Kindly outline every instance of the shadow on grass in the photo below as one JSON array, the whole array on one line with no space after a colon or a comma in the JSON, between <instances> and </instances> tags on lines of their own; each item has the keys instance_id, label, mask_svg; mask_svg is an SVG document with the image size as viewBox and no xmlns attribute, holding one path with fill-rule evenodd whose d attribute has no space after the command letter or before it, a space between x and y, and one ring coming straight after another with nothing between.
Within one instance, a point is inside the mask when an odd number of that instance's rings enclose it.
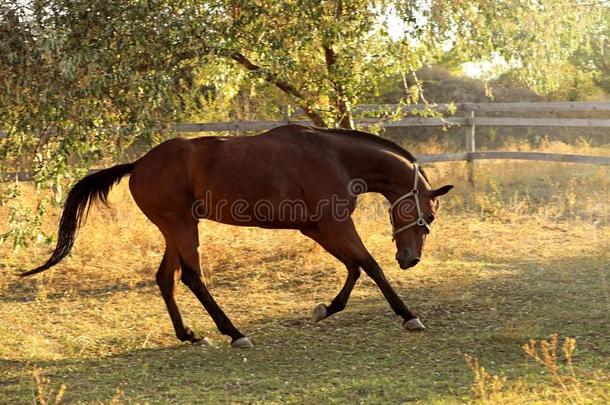
<instances>
[{"instance_id":1,"label":"shadow on grass","mask_svg":"<svg viewBox=\"0 0 610 405\"><path fill-rule=\"evenodd\" d=\"M83 297L96 297L108 295L120 292L139 290L148 290L157 288L153 273L150 280L144 280L131 284L122 282L118 282L113 284L106 284L98 286L94 286L74 287L74 282L72 282L72 287L67 291L61 287L67 282L64 280L59 280L53 284L53 282L45 281L47 290L44 294L46 301L63 300L76 300ZM0 301L6 303L35 301L40 289L38 282L34 278L26 279L21 279L16 276L4 289Z\"/></svg>"}]
</instances>

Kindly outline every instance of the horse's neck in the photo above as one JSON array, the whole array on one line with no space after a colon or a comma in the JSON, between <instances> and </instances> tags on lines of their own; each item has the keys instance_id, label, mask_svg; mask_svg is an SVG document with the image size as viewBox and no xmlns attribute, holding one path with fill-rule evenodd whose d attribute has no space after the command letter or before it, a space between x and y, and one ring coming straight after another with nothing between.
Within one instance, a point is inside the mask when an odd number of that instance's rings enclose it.
<instances>
[{"instance_id":1,"label":"horse's neck","mask_svg":"<svg viewBox=\"0 0 610 405\"><path fill-rule=\"evenodd\" d=\"M413 181L414 170L413 165L403 158L388 150L376 148L372 148L359 157L351 161L354 163L350 171L353 179L363 179L367 187L367 192L374 192L382 194L391 202L399 196L403 194L403 189L408 188Z\"/></svg>"}]
</instances>

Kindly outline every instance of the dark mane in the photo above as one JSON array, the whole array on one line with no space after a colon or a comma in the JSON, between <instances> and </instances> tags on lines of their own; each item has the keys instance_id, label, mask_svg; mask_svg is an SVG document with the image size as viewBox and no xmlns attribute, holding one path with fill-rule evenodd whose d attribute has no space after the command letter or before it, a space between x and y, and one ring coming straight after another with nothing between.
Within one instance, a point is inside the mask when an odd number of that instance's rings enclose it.
<instances>
[{"instance_id":1,"label":"dark mane","mask_svg":"<svg viewBox=\"0 0 610 405\"><path fill-rule=\"evenodd\" d=\"M411 153L396 143L392 141L373 134L361 131L337 128L316 128L326 133L337 134L359 139L375 143L388 149L411 162L415 164L416 158ZM421 167L419 169L423 177L429 182L429 179Z\"/></svg>"}]
</instances>

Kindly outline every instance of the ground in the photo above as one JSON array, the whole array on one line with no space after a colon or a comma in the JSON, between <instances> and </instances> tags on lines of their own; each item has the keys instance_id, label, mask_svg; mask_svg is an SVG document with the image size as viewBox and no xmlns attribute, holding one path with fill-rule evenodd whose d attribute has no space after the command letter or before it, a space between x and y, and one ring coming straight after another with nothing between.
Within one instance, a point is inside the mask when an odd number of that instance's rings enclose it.
<instances>
[{"instance_id":1,"label":"ground","mask_svg":"<svg viewBox=\"0 0 610 405\"><path fill-rule=\"evenodd\" d=\"M104 402L151 403L269 402L458 403L484 401L514 403L608 403L610 399L610 305L609 236L606 169L549 164L527 178L528 190L509 185L511 171L523 170L524 166L502 164L476 167L475 173L487 182L472 189L463 179L463 167L455 165L429 170L435 184L456 176L458 187L434 225L421 263L413 269L401 271L395 262L391 231L380 197L365 197L357 214L357 224L366 245L381 264L395 289L429 329L421 334L405 331L370 278L361 277L346 310L314 325L310 320L313 307L320 302L329 303L341 286L346 273L342 265L298 232L261 230L203 223L201 229L201 255L211 292L242 332L248 335L256 347L248 350L231 349L229 340L217 332L212 321L185 287L179 290L178 301L188 325L211 340L213 346L195 346L177 341L153 277L162 255L161 236L134 206L124 182L112 192L113 209L93 211L70 258L44 275L23 281L15 278L15 273L44 261L48 248L36 245L13 254L10 246L1 245L0 308L0 403L52 402L62 383L63 402L97 403ZM557 348L557 372L527 356L520 346L532 339L547 339L556 332L561 344L566 336L577 339L572 371ZM477 358L484 371L471 369L465 360L465 354ZM555 183L559 168L578 176ZM57 222L57 213L50 213L44 222L51 230ZM569 207L564 205L573 190L576 199ZM490 171L507 174L489 179ZM587 185L586 196L578 192ZM505 196L494 201L494 193Z\"/></svg>"}]
</instances>

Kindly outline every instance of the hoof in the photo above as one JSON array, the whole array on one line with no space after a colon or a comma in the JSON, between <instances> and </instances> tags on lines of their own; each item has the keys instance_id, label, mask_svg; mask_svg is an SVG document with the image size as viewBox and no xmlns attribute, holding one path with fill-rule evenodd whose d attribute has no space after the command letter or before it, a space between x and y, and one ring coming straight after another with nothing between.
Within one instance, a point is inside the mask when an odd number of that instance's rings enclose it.
<instances>
[{"instance_id":1,"label":"hoof","mask_svg":"<svg viewBox=\"0 0 610 405\"><path fill-rule=\"evenodd\" d=\"M194 343L202 339L196 337L195 333L189 328L185 326L184 332L180 334L177 334L177 337L180 341Z\"/></svg>"},{"instance_id":2,"label":"hoof","mask_svg":"<svg viewBox=\"0 0 610 405\"><path fill-rule=\"evenodd\" d=\"M316 323L326 318L328 314L327 307L323 304L318 304L314 309L312 319L314 323Z\"/></svg>"},{"instance_id":3,"label":"hoof","mask_svg":"<svg viewBox=\"0 0 610 405\"><path fill-rule=\"evenodd\" d=\"M413 331L425 331L426 329L425 327L419 319L420 318L413 318L403 323L403 327L408 330Z\"/></svg>"},{"instance_id":4,"label":"hoof","mask_svg":"<svg viewBox=\"0 0 610 405\"><path fill-rule=\"evenodd\" d=\"M254 346L253 345L248 338L244 336L235 340L231 343L231 346L235 348L251 348Z\"/></svg>"},{"instance_id":5,"label":"hoof","mask_svg":"<svg viewBox=\"0 0 610 405\"><path fill-rule=\"evenodd\" d=\"M198 339L191 341L192 345L197 346L206 346L213 347L212 342L206 337L202 339Z\"/></svg>"}]
</instances>

